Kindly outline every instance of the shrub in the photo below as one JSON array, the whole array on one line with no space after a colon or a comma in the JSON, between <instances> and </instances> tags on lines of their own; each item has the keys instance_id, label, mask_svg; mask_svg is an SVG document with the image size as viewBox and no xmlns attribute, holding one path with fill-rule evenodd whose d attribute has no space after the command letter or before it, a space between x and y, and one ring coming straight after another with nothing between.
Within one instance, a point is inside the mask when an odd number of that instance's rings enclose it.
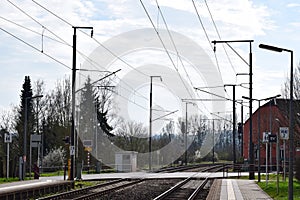
<instances>
[{"instance_id":1,"label":"shrub","mask_svg":"<svg viewBox=\"0 0 300 200\"><path fill-rule=\"evenodd\" d=\"M50 150L47 155L43 158L43 168L46 168L51 169L46 171L55 171L64 165L64 161L66 156L66 151L62 148L64 147L58 147L60 148L55 148Z\"/></svg>"}]
</instances>

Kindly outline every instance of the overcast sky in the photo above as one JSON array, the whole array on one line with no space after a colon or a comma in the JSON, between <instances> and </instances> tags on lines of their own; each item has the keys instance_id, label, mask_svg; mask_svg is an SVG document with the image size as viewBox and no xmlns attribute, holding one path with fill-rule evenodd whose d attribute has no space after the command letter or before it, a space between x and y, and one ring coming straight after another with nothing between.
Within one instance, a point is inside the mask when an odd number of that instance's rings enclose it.
<instances>
[{"instance_id":1,"label":"overcast sky","mask_svg":"<svg viewBox=\"0 0 300 200\"><path fill-rule=\"evenodd\" d=\"M157 7L158 4L170 30L181 34L197 43L203 49L215 66L219 68L223 83L228 84L238 84L248 82L248 76L236 76L236 73L249 73L249 68L228 46L224 45L226 51L221 44L217 44L215 56L209 41L219 40L218 32L222 40L255 40L252 44L253 56L253 98L264 98L281 93L281 88L289 73L290 65L290 55L286 53L277 53L259 49L258 44L263 43L294 50L294 66L299 62L300 4L295 0L256 0L252 1L242 0L194 0L195 4L205 31L201 25L192 0L147 0L142 1L152 21L152 25L140 1L126 0L53 0L49 1L45 0L14 0L8 1L2 0L0 4L0 64L1 68L0 91L0 110L10 109L11 105L18 105L20 101L19 95L26 75L30 76L33 83L39 79L44 80L46 85L46 90L54 89L56 81L71 76L72 58L72 39L73 31L72 26L94 26L94 41L78 30L77 43L77 49L87 57L102 43L119 34L143 28L152 28L165 29L164 21ZM248 62L249 43L236 43L231 46ZM121 80L131 70L124 65L119 65L123 72L118 75ZM240 99L242 95L248 96L248 90L241 88L237 88L237 98ZM79 55L77 61L78 66L84 63L85 58ZM143 59L152 60L151 54L144 54ZM137 58L127 57L135 62L143 56L137 54ZM232 89L227 87L228 97L232 98ZM201 82L194 81L194 86L202 86ZM25 44L14 37L19 38L28 44ZM226 56L226 52L230 58L231 65ZM57 60L55 61L44 54L46 54ZM51 12L47 11L40 6L47 8ZM56 13L56 17L49 12ZM65 22L58 18L63 18ZM89 34L89 30L84 32ZM167 54L164 59L168 59ZM117 58L115 62L120 62Z\"/></svg>"}]
</instances>

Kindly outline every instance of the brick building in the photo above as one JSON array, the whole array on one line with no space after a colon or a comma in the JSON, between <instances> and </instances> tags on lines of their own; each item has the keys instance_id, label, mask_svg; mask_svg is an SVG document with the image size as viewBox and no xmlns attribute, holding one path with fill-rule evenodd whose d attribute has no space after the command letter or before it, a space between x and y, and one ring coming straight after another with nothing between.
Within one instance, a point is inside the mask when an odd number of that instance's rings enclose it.
<instances>
[{"instance_id":1,"label":"brick building","mask_svg":"<svg viewBox=\"0 0 300 200\"><path fill-rule=\"evenodd\" d=\"M260 127L260 138L261 142L260 149L260 161L261 165L265 165L266 161L266 143L263 143L263 132L271 132L272 135L276 135L279 134L279 127L289 127L289 100L285 99L273 99L262 105L253 113L252 118L252 139L254 146L254 151L255 163L257 166L258 160L258 153L257 149L258 139L258 131ZM300 100L295 100L294 107L295 118L294 140L295 154L297 157L300 156L300 148ZM249 143L250 123L248 118L244 124L243 135L243 156L245 160L249 160ZM273 164L271 165L276 165L276 143L268 143L268 165ZM279 140L280 152L280 158L282 161L284 153L283 149L284 143L282 139ZM286 150L286 162L289 158L289 140L286 140L285 144ZM260 121L258 120L260 114ZM270 155L272 156L270 160Z\"/></svg>"}]
</instances>

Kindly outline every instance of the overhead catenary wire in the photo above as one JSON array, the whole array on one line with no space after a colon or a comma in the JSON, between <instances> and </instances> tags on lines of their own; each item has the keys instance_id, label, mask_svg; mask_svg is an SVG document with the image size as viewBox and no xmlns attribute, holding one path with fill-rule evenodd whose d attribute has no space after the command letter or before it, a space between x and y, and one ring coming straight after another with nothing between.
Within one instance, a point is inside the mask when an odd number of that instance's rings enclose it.
<instances>
[{"instance_id":1,"label":"overhead catenary wire","mask_svg":"<svg viewBox=\"0 0 300 200\"><path fill-rule=\"evenodd\" d=\"M43 50L43 45L41 50L33 45L20 38L6 30L2 28L0 28L0 29L13 37L18 40L37 51L38 51L43 54L50 58L56 62L71 70L72 70L72 68L60 61L44 51ZM9 1L8 2L10 3L16 8L31 19L38 24L44 29L42 30L46 30L53 34L54 36L59 38L59 40L57 40L51 37L47 36L44 37L46 37L56 42L72 47L73 46L69 44L63 39L58 36L45 26L16 5ZM29 31L34 33L43 37L44 35L43 34L33 30L14 22L3 17L1 17L2 19L15 25ZM85 57L87 61L88 61L93 65L92 60L90 59L81 52L78 50L76 50L81 56ZM82 76L84 76L86 79L87 77L81 73L78 74ZM147 98L142 95L140 96L144 97L146 100ZM129 99L126 100L130 101ZM137 105L136 102L135 105Z\"/></svg>"},{"instance_id":2,"label":"overhead catenary wire","mask_svg":"<svg viewBox=\"0 0 300 200\"><path fill-rule=\"evenodd\" d=\"M206 30L203 23L197 8L195 4L194 0L192 0L193 5L197 15L198 19L205 34L207 40L212 50L213 50L213 47L209 38Z\"/></svg>"},{"instance_id":3,"label":"overhead catenary wire","mask_svg":"<svg viewBox=\"0 0 300 200\"><path fill-rule=\"evenodd\" d=\"M217 33L219 39L222 40L221 36L216 24L211 11L206 0L204 0L205 3L211 19L215 29ZM233 69L233 70L236 75L236 71L229 56L227 51L225 47L224 48L224 44L222 44L224 50L227 58L230 64L232 69ZM216 54L215 55L216 57Z\"/></svg>"},{"instance_id":4,"label":"overhead catenary wire","mask_svg":"<svg viewBox=\"0 0 300 200\"><path fill-rule=\"evenodd\" d=\"M42 34L36 31L26 27L13 21L6 18L2 16L0 16L0 18L12 24L14 24L14 25L29 31L36 34L44 37L51 40L59 43L64 44L70 46L64 42L61 41L51 37L44 34ZM43 33L45 29L43 27Z\"/></svg>"},{"instance_id":5,"label":"overhead catenary wire","mask_svg":"<svg viewBox=\"0 0 300 200\"><path fill-rule=\"evenodd\" d=\"M157 35L164 49L168 56L179 77L180 78L183 85L191 98L192 98L192 95L183 80L183 79L178 70L178 66L177 68L172 58L170 53L166 47L166 46L153 22L153 21L150 16L142 0L140 0L142 6L147 16L151 23L153 28ZM171 35L166 22L162 13L161 10L160 11L161 15L164 22L170 38L174 46L176 52L177 49L174 41ZM177 52L177 58L181 59L180 55L179 54L177 50ZM208 108L201 102L204 106L207 111L209 112ZM199 107L196 108L203 112ZM160 9L158 3L157 5L159 9ZM182 60L181 60L183 67L184 67ZM193 85L192 83L191 81L191 85ZM184 70L186 71L185 67Z\"/></svg>"},{"instance_id":6,"label":"overhead catenary wire","mask_svg":"<svg viewBox=\"0 0 300 200\"><path fill-rule=\"evenodd\" d=\"M145 76L149 77L149 75L137 69L131 65L119 56L117 55L104 45L100 42L94 37L93 36L92 40L102 47L117 59L119 60L132 69ZM72 27L74 26L69 22L53 12L45 7L34 0L31 1L33 2L37 5L51 14L63 22ZM149 100L149 99L141 94L133 88L128 84L121 79L120 78L118 79L126 85L133 90L133 92L138 94L143 98ZM87 33L79 29L79 31L86 35L88 35ZM97 66L100 66L98 65L100 64L96 63ZM91 60L90 58L89 60ZM87 59L87 56L86 57Z\"/></svg>"},{"instance_id":7,"label":"overhead catenary wire","mask_svg":"<svg viewBox=\"0 0 300 200\"><path fill-rule=\"evenodd\" d=\"M116 56L117 59L120 59L122 61L120 58L118 58L118 56ZM60 18L57 14L57 17L59 17ZM149 76L146 74L146 76ZM34 3L35 1L33 1ZM38 49L36 49L37 51ZM129 63L127 65L129 65ZM48 31L47 29L46 30ZM64 42L61 42L64 43ZM47 55L44 53L44 54ZM69 23L71 25L71 24ZM124 61L126 61L124 60ZM126 63L124 62L126 64ZM61 18L62 19L62 18ZM68 23L68 22L67 22ZM108 49L109 50L109 49ZM70 68L69 68L70 69Z\"/></svg>"},{"instance_id":8,"label":"overhead catenary wire","mask_svg":"<svg viewBox=\"0 0 300 200\"><path fill-rule=\"evenodd\" d=\"M129 67L136 71L145 76L150 76L148 75L143 72L139 70L138 70L131 65L123 59L117 55L101 43L96 39L94 38L96 37L91 38L98 44L102 47L112 55L125 64ZM69 22L53 12L45 7L46 6L43 6L34 0L31 1L34 2L34 3L48 12L62 21L68 25L72 27L75 26L73 25ZM86 35L88 35L87 33L79 29L79 31Z\"/></svg>"},{"instance_id":9,"label":"overhead catenary wire","mask_svg":"<svg viewBox=\"0 0 300 200\"><path fill-rule=\"evenodd\" d=\"M42 36L42 48L40 51L37 47L36 50L38 50L42 53L43 53L49 57L50 55L44 52L44 44L43 46L44 41L43 39L44 37L61 44L65 45L69 47L72 47L72 45L67 43L65 40L61 41L63 39L59 40L58 40L54 38L48 36L44 34L44 31L46 28L43 24L43 32L41 33L40 33L36 31L26 27L4 17L0 16L0 18L14 25L31 32L36 34L40 36ZM84 58L93 65L97 65L101 67L101 68L105 68L96 63L83 53L77 49L76 51ZM82 77L84 75L80 73L79 73ZM53 58L55 57L51 56L53 60ZM58 61L58 59L55 60ZM28 41L27 43L29 44ZM32 44L31 46L33 46ZM59 62L61 62L60 60ZM85 75L84 77L86 77Z\"/></svg>"},{"instance_id":10,"label":"overhead catenary wire","mask_svg":"<svg viewBox=\"0 0 300 200\"><path fill-rule=\"evenodd\" d=\"M92 39L99 45L102 47L112 55L125 64L134 70L145 76L149 76L148 75L139 70L138 70L131 65L123 59L122 58L118 56L105 46L101 43L94 37ZM50 10L48 9L44 6L33 0L32 0L35 4L42 8L54 16L68 25L72 27L74 26L66 20L61 17ZM117 76L121 82L122 82L130 88L141 97L148 100L148 98L144 96L137 91L128 84L121 79ZM99 64L94 61L86 56L84 54L80 53L83 57L91 63L93 67L99 66ZM86 35L88 35L87 33L79 29L79 31ZM101 68L105 68L103 67L101 66Z\"/></svg>"},{"instance_id":11,"label":"overhead catenary wire","mask_svg":"<svg viewBox=\"0 0 300 200\"><path fill-rule=\"evenodd\" d=\"M111 54L118 59L134 70L138 72L143 75L148 76L148 75L139 70L138 70L131 65L123 59L114 53L109 49L101 43L94 37L92 39L98 44L101 46ZM73 26L73 25L66 20L64 20L64 19L53 12L40 4L33 0L31 0L39 6L47 11L70 26L74 27ZM124 81L123 80L119 78L119 80L132 89L134 93L139 94L139 96L149 101L149 99L143 95L141 94ZM99 64L94 62L94 61L86 56L80 52L79 53L83 56L94 66L95 66L95 63L98 67L99 65ZM139 105L129 99L123 96L122 97L131 102L135 104L135 105ZM122 88L124 89L128 91L129 91L127 88L123 87ZM80 30L83 33L87 35L87 33ZM116 94L120 96L122 95L118 94ZM102 68L104 68L103 66ZM140 105L139 107L141 107Z\"/></svg>"},{"instance_id":12,"label":"overhead catenary wire","mask_svg":"<svg viewBox=\"0 0 300 200\"><path fill-rule=\"evenodd\" d=\"M105 49L115 57L120 60L128 66L137 71L143 74L144 75L148 76L149 75L145 74L142 72L138 70L137 70L124 60L118 56L114 54L111 50L106 47L101 43L94 37L93 40ZM45 7L33 0L32 0L34 3L56 17L70 26L74 26L66 20L65 20L61 17ZM148 100L148 98L147 98L142 95L140 95L144 98ZM138 92L134 89L132 90L136 93ZM85 32L82 33L86 34ZM122 79L119 80L122 81ZM124 81L123 82L126 84Z\"/></svg>"},{"instance_id":13,"label":"overhead catenary wire","mask_svg":"<svg viewBox=\"0 0 300 200\"><path fill-rule=\"evenodd\" d=\"M22 9L15 4L13 3L9 0L7 0L8 2L21 12L28 17L38 24L43 28L50 32L52 34L56 37L60 39L61 41L65 42L63 39L53 32L47 28L45 26L35 19L30 15Z\"/></svg>"},{"instance_id":14,"label":"overhead catenary wire","mask_svg":"<svg viewBox=\"0 0 300 200\"><path fill-rule=\"evenodd\" d=\"M45 55L56 62L65 67L71 70L71 67L70 67L64 63L60 61L52 56L44 52L43 52L38 48L34 46L20 38L6 30L0 27L1 30L6 33L18 40L30 47L35 50Z\"/></svg>"},{"instance_id":15,"label":"overhead catenary wire","mask_svg":"<svg viewBox=\"0 0 300 200\"><path fill-rule=\"evenodd\" d=\"M140 0L140 2L147 16L150 21L150 24L151 22L153 28L157 35L167 55L171 62L177 73L180 78L183 85L189 94L191 98L192 96L190 92L184 82L172 58L171 55L167 49L164 42L163 41L160 35L151 18L142 0Z\"/></svg>"},{"instance_id":16,"label":"overhead catenary wire","mask_svg":"<svg viewBox=\"0 0 300 200\"><path fill-rule=\"evenodd\" d=\"M219 73L221 74L221 72L219 64L217 57L215 53L215 49L212 45L205 27L203 22L202 21L201 17L199 13L195 3L194 0L192 0L193 6L197 15L198 19L205 34L207 40L211 48L214 52L214 55L216 62ZM222 80L222 77L221 78Z\"/></svg>"},{"instance_id":17,"label":"overhead catenary wire","mask_svg":"<svg viewBox=\"0 0 300 200\"><path fill-rule=\"evenodd\" d=\"M161 15L163 21L166 29L168 33L169 37L176 52L177 58L180 61L181 65L183 68L187 78L189 81L192 87L194 87L193 83L191 79L183 62L181 57L174 40L167 24L166 20L160 7L157 0L156 0L156 4L160 15ZM207 112L208 110L204 103L202 102L201 101L202 105L206 108ZM201 109L199 110L202 112L204 112ZM178 67L177 68L178 70Z\"/></svg>"}]
</instances>

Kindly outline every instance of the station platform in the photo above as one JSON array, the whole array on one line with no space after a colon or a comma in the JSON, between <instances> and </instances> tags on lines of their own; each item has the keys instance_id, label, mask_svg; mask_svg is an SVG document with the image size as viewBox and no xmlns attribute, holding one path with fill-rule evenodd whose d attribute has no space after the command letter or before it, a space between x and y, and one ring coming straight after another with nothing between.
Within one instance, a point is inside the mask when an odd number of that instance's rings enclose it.
<instances>
[{"instance_id":1,"label":"station platform","mask_svg":"<svg viewBox=\"0 0 300 200\"><path fill-rule=\"evenodd\" d=\"M71 190L72 186L73 186L73 182L69 181L53 180L27 180L25 181L20 181L3 184L0 184L0 200L17 199L35 199L34 197L45 194L48 194L58 192L62 192L66 191Z\"/></svg>"},{"instance_id":2,"label":"station platform","mask_svg":"<svg viewBox=\"0 0 300 200\"><path fill-rule=\"evenodd\" d=\"M261 200L271 200L272 198L267 194L256 184L254 180L231 179L217 179L219 180L215 180L208 195L207 200Z\"/></svg>"},{"instance_id":3,"label":"station platform","mask_svg":"<svg viewBox=\"0 0 300 200\"><path fill-rule=\"evenodd\" d=\"M236 177L241 176L247 176L249 173L224 173L220 172L216 173L190 172L161 173L136 172L130 173L118 173L96 174L83 174L82 176L83 180L109 179L130 178L134 179L141 178L149 179L180 178L194 177L195 178L211 178L216 179L211 187L210 191L207 198L209 200L252 200L268 200L272 199L269 195L264 192L255 182L255 180L236 179ZM55 176L53 177L42 177L38 180L22 181L0 185L0 193L13 193L13 191L38 187L47 186L58 183L69 182L67 181L63 181L63 176Z\"/></svg>"}]
</instances>

